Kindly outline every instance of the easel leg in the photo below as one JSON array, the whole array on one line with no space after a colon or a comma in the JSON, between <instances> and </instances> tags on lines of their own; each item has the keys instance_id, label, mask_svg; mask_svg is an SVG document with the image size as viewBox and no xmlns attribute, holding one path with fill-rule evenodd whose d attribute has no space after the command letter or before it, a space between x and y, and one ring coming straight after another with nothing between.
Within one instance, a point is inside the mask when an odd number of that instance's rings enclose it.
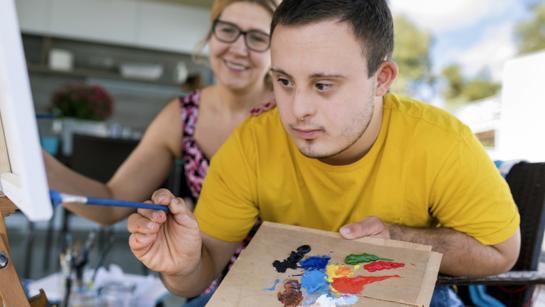
<instances>
[{"instance_id":1,"label":"easel leg","mask_svg":"<svg viewBox=\"0 0 545 307\"><path fill-rule=\"evenodd\" d=\"M30 306L28 300L27 300L19 278L16 272L14 264L10 256L7 241L7 233L4 221L4 217L0 214L0 252L5 258L3 269L0 265L0 296L5 306Z\"/></svg>"},{"instance_id":2,"label":"easel leg","mask_svg":"<svg viewBox=\"0 0 545 307\"><path fill-rule=\"evenodd\" d=\"M6 226L5 227L4 219L5 215L10 214L14 211L14 207L12 203L4 197L0 197L0 306L43 307L47 307L47 298L43 290L40 290L40 294L28 301L19 278L16 272L14 263L12 260L9 248Z\"/></svg>"}]
</instances>

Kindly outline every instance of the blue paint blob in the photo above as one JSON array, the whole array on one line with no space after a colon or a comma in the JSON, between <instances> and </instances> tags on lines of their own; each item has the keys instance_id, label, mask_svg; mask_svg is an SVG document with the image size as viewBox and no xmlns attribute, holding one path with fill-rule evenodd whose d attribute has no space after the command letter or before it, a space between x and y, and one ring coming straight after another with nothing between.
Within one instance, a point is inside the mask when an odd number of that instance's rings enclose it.
<instances>
[{"instance_id":1,"label":"blue paint blob","mask_svg":"<svg viewBox=\"0 0 545 307\"><path fill-rule=\"evenodd\" d=\"M329 284L326 279L326 275L323 271L315 270L309 270L304 273L301 279L301 287L305 289L310 294L317 293L315 292L325 293L329 292Z\"/></svg>"},{"instance_id":2,"label":"blue paint blob","mask_svg":"<svg viewBox=\"0 0 545 307\"><path fill-rule=\"evenodd\" d=\"M326 267L330 259L330 256L311 256L299 262L300 267L306 270L324 270Z\"/></svg>"},{"instance_id":3,"label":"blue paint blob","mask_svg":"<svg viewBox=\"0 0 545 307\"><path fill-rule=\"evenodd\" d=\"M265 291L269 291L271 292L275 291L276 287L281 280L280 279L276 279L273 284L270 288L266 288L262 289Z\"/></svg>"}]
</instances>

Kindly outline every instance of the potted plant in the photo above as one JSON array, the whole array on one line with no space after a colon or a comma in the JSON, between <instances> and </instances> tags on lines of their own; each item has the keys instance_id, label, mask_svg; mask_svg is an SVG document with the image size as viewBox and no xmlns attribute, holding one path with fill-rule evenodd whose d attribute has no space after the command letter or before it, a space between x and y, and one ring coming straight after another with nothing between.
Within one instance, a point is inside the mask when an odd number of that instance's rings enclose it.
<instances>
[{"instance_id":1,"label":"potted plant","mask_svg":"<svg viewBox=\"0 0 545 307\"><path fill-rule=\"evenodd\" d=\"M109 93L100 86L96 85L74 84L70 84L55 92L51 101L53 114L62 117L68 117L86 120L90 120L101 121L105 120L112 115L113 109L113 101Z\"/></svg>"},{"instance_id":2,"label":"potted plant","mask_svg":"<svg viewBox=\"0 0 545 307\"><path fill-rule=\"evenodd\" d=\"M74 84L69 84L56 91L53 95L51 101L51 111L57 117L63 118L62 139L62 150L64 155L70 155L72 151L72 134L75 133L89 134L99 136L108 136L109 131L105 120L109 118L113 112L113 101L110 95L105 89L98 85Z\"/></svg>"}]
</instances>

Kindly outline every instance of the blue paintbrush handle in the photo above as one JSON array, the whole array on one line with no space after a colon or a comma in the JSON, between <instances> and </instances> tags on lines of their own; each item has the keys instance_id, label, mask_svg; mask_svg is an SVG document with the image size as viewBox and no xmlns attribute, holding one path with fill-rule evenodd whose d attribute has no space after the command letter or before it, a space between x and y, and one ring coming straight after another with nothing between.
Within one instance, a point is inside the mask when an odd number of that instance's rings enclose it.
<instances>
[{"instance_id":1,"label":"blue paintbrush handle","mask_svg":"<svg viewBox=\"0 0 545 307\"><path fill-rule=\"evenodd\" d=\"M137 202L118 200L109 199L92 197L87 197L87 204L91 205L112 206L123 207L136 208L140 208L156 210L168 211L168 206Z\"/></svg>"},{"instance_id":2,"label":"blue paintbrush handle","mask_svg":"<svg viewBox=\"0 0 545 307\"><path fill-rule=\"evenodd\" d=\"M91 205L111 206L120 207L125 207L138 209L139 208L157 210L169 212L168 206L162 205L128 201L108 199L106 198L88 197L61 193L54 190L50 190L50 196L55 206L56 206L62 203L73 202L81 203Z\"/></svg>"}]
</instances>

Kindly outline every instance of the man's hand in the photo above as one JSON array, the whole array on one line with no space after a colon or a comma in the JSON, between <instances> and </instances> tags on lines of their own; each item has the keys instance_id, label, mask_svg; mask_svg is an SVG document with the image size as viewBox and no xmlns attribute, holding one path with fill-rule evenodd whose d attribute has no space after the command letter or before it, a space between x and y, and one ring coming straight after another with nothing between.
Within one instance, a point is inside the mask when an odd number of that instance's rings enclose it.
<instances>
[{"instance_id":1,"label":"man's hand","mask_svg":"<svg viewBox=\"0 0 545 307\"><path fill-rule=\"evenodd\" d=\"M201 259L202 242L197 220L181 198L175 198L168 190L162 189L155 192L152 196L152 203L169 205L170 213L145 209L138 209L137 213L130 215L128 222L128 229L131 234L129 240L129 245L134 255L151 270L171 275L188 275L197 269Z\"/></svg>"},{"instance_id":2,"label":"man's hand","mask_svg":"<svg viewBox=\"0 0 545 307\"><path fill-rule=\"evenodd\" d=\"M346 239L354 239L369 236L377 237L387 239L391 239L390 228L392 225L385 223L377 217L372 216L364 218L362 221L355 223L346 225L341 228L339 232Z\"/></svg>"},{"instance_id":3,"label":"man's hand","mask_svg":"<svg viewBox=\"0 0 545 307\"><path fill-rule=\"evenodd\" d=\"M386 223L375 217L367 217L359 222L343 226L339 231L342 236L347 239L354 239L369 236L410 242L432 246L432 250L443 254L440 270L441 273L456 276L462 276L479 277L507 272L517 260L520 247L520 231L501 243L490 245L484 245L471 236L449 228L416 228Z\"/></svg>"}]
</instances>

